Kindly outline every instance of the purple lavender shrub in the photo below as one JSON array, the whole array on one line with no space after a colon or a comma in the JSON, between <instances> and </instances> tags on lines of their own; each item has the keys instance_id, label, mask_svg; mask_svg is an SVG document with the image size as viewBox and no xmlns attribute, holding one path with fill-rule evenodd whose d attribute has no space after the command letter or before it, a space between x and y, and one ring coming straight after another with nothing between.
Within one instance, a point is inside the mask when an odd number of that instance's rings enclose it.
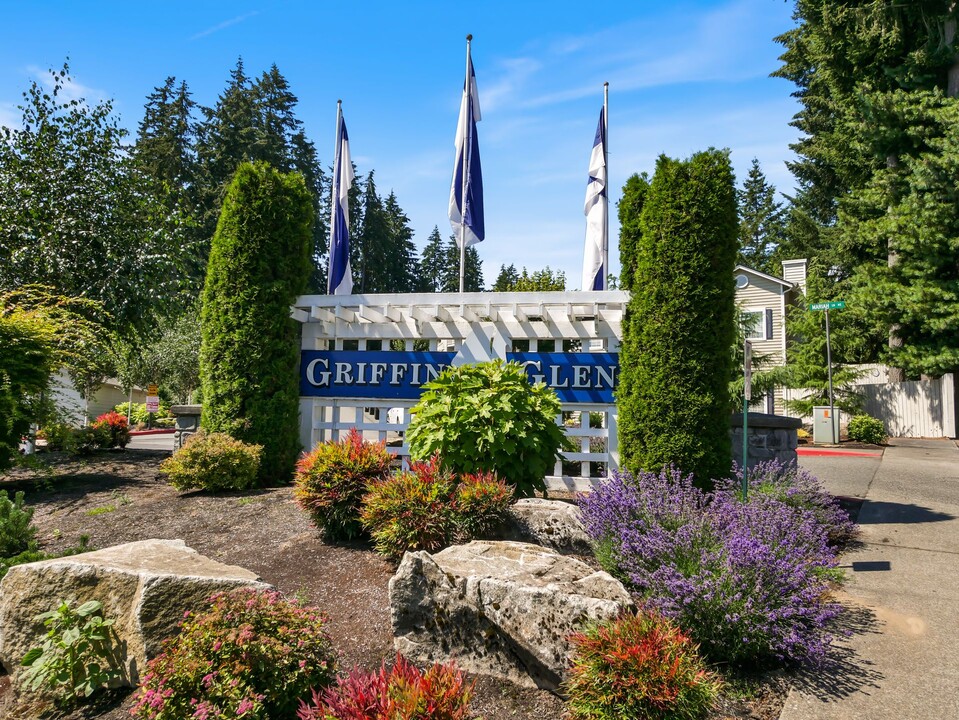
<instances>
[{"instance_id":1,"label":"purple lavender shrub","mask_svg":"<svg viewBox=\"0 0 959 720\"><path fill-rule=\"evenodd\" d=\"M707 495L693 486L691 478L666 468L661 473L617 474L589 495L579 498L583 519L603 566L628 583L641 602L677 620L693 637L710 659L744 665L815 664L823 658L831 638L825 628L840 608L827 598L836 562L824 530L813 513L792 507L774 497L762 494L745 505L729 490Z\"/></svg>"},{"instance_id":2,"label":"purple lavender shrub","mask_svg":"<svg viewBox=\"0 0 959 720\"><path fill-rule=\"evenodd\" d=\"M818 479L808 471L793 463L783 463L777 460L770 460L757 464L749 473L749 497L764 496L772 497L794 508L811 512L826 532L830 545L842 548L858 535L857 525L852 522L835 497L828 493ZM742 470L737 467L735 473L736 480L717 482L717 487L722 491L738 491L741 486Z\"/></svg>"}]
</instances>

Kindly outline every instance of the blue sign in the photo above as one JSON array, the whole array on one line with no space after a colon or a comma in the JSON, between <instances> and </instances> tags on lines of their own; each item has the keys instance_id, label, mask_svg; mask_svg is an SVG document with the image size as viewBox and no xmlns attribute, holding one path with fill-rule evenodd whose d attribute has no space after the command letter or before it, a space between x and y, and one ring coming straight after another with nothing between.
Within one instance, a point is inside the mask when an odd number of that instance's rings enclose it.
<instances>
[{"instance_id":1,"label":"blue sign","mask_svg":"<svg viewBox=\"0 0 959 720\"><path fill-rule=\"evenodd\" d=\"M361 351L301 351L300 396L305 397L339 397L418 400L423 385L435 379L452 361L456 353L448 352ZM524 365L532 383L541 382L554 389L563 403L612 404L619 373L618 355L613 353L556 353L516 352L507 354L507 359Z\"/></svg>"}]
</instances>

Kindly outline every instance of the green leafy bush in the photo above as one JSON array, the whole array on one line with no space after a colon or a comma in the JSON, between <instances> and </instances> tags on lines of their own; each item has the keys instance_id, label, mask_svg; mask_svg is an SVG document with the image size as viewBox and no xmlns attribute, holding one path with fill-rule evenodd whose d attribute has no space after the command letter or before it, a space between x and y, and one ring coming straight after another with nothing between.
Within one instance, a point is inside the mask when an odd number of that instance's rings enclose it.
<instances>
[{"instance_id":1,"label":"green leafy bush","mask_svg":"<svg viewBox=\"0 0 959 720\"><path fill-rule=\"evenodd\" d=\"M358 669L338 679L336 685L323 692L314 692L311 704L302 703L296 716L297 720L468 720L469 704L475 683L468 683L453 664L435 665L422 672L402 656L397 655L396 662L388 671L384 664L378 672L368 672Z\"/></svg>"},{"instance_id":2,"label":"green leafy bush","mask_svg":"<svg viewBox=\"0 0 959 720\"><path fill-rule=\"evenodd\" d=\"M94 692L120 676L116 637L112 630L114 620L102 617L102 603L89 600L73 610L67 602L61 602L57 608L37 617L48 629L43 644L28 651L20 664L26 668L22 681L32 691L44 689L62 701L67 702L91 696Z\"/></svg>"},{"instance_id":3,"label":"green leafy bush","mask_svg":"<svg viewBox=\"0 0 959 720\"><path fill-rule=\"evenodd\" d=\"M0 490L0 558L8 558L36 548L36 529L32 524L33 508L24 507L24 493L20 491L16 492L12 501L5 490Z\"/></svg>"},{"instance_id":4,"label":"green leafy bush","mask_svg":"<svg viewBox=\"0 0 959 720\"><path fill-rule=\"evenodd\" d=\"M378 552L395 559L412 550L438 550L455 542L466 542L497 523L506 511L512 499L511 488L491 474L484 473L463 475L459 479L443 467L438 456L434 456L429 462L413 462L409 471L401 471L386 479L373 484L363 501L361 520L372 536Z\"/></svg>"},{"instance_id":5,"label":"green leafy bush","mask_svg":"<svg viewBox=\"0 0 959 720\"><path fill-rule=\"evenodd\" d=\"M209 433L201 430L189 438L179 450L161 463L160 470L177 490L183 491L197 488L210 491L247 489L256 483L262 446L246 444L223 433Z\"/></svg>"},{"instance_id":6,"label":"green leafy bush","mask_svg":"<svg viewBox=\"0 0 959 720\"><path fill-rule=\"evenodd\" d=\"M131 407L127 402L123 402L116 405L113 411L125 417L130 409L130 423L135 426L147 424L150 415L147 411L145 403L133 403ZM158 420L172 418L169 407L165 402L161 400L158 412L153 414L154 425L158 425Z\"/></svg>"},{"instance_id":7,"label":"green leafy bush","mask_svg":"<svg viewBox=\"0 0 959 720\"><path fill-rule=\"evenodd\" d=\"M203 400L202 426L209 431L226 432L237 439L265 446L259 474L262 481L288 483L301 448L299 441L299 387L298 374L300 325L289 317L289 308L306 289L313 267L312 258L313 199L300 173L281 173L264 162L240 164L226 192L217 226L210 248L205 285L202 293L200 366Z\"/></svg>"},{"instance_id":8,"label":"green leafy bush","mask_svg":"<svg viewBox=\"0 0 959 720\"><path fill-rule=\"evenodd\" d=\"M314 607L304 606L273 591L264 592L243 588L227 593L217 593L210 598L211 607L201 614L187 613L178 635L164 642L162 652L150 662L131 713L142 720L182 720L186 718L265 720L286 720L294 716L301 701L309 699L311 690L327 687L335 680L336 658L331 641L324 630L328 619Z\"/></svg>"},{"instance_id":9,"label":"green leafy bush","mask_svg":"<svg viewBox=\"0 0 959 720\"><path fill-rule=\"evenodd\" d=\"M532 496L536 490L545 491L545 476L552 470L565 435L555 421L561 410L561 405L554 391L542 384L531 385L525 370L519 363L494 361L448 368L434 381L425 385L425 391L412 411L413 415L406 435L412 457L421 461L438 453L453 473L492 472L513 486L518 497Z\"/></svg>"},{"instance_id":10,"label":"green leafy bush","mask_svg":"<svg viewBox=\"0 0 959 720\"><path fill-rule=\"evenodd\" d=\"M53 558L70 556L90 551L94 548L89 547L89 536L84 534L80 536L79 541L77 545L62 551L52 554L37 550L35 546L11 557L0 557L0 579L2 579L11 568L17 565L25 564Z\"/></svg>"},{"instance_id":11,"label":"green leafy bush","mask_svg":"<svg viewBox=\"0 0 959 720\"><path fill-rule=\"evenodd\" d=\"M53 422L47 424L37 432L37 439L43 438L46 442L45 450L49 451L63 451L72 452L74 448L74 429L66 423Z\"/></svg>"},{"instance_id":12,"label":"green leafy bush","mask_svg":"<svg viewBox=\"0 0 959 720\"><path fill-rule=\"evenodd\" d=\"M111 411L98 416L93 424L93 427L104 429L109 433L109 442L108 447L116 447L125 448L129 441L130 437L130 432L126 417L116 412Z\"/></svg>"},{"instance_id":13,"label":"green leafy bush","mask_svg":"<svg viewBox=\"0 0 959 720\"><path fill-rule=\"evenodd\" d=\"M884 444L886 440L886 434L883 422L880 420L864 414L855 416L849 421L848 428L848 437L852 440L879 445Z\"/></svg>"},{"instance_id":14,"label":"green leafy bush","mask_svg":"<svg viewBox=\"0 0 959 720\"><path fill-rule=\"evenodd\" d=\"M692 641L672 622L658 615L641 613L588 626L584 632L572 636L573 653L572 664L565 686L568 697L567 706L573 720L692 720L705 717L717 698L720 684L717 678L707 670Z\"/></svg>"},{"instance_id":15,"label":"green leafy bush","mask_svg":"<svg viewBox=\"0 0 959 720\"><path fill-rule=\"evenodd\" d=\"M73 453L79 456L85 456L90 455L99 450L111 447L112 438L111 433L109 428L103 425L90 425L74 430L72 440Z\"/></svg>"},{"instance_id":16,"label":"green leafy bush","mask_svg":"<svg viewBox=\"0 0 959 720\"><path fill-rule=\"evenodd\" d=\"M361 434L354 427L342 441L331 441L319 444L309 453L303 456L297 464L294 482L294 496L298 505L309 514L315 525L324 530L330 540L348 540L361 535L360 511L361 503L371 484L384 478L389 474L393 457L385 448L385 443L365 443Z\"/></svg>"}]
</instances>

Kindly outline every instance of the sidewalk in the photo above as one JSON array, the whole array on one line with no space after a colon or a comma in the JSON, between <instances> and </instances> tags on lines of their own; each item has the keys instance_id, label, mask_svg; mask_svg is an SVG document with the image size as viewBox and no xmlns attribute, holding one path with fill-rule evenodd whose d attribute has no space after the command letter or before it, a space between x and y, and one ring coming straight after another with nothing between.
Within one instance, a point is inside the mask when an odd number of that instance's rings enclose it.
<instances>
[{"instance_id":1,"label":"sidewalk","mask_svg":"<svg viewBox=\"0 0 959 720\"><path fill-rule=\"evenodd\" d=\"M841 600L853 610L848 614L853 636L839 642L833 666L808 675L788 697L780 720L908 720L959 718L959 449L953 441L901 440L888 447L868 488L859 519L862 529L862 545L841 558L849 580Z\"/></svg>"}]
</instances>

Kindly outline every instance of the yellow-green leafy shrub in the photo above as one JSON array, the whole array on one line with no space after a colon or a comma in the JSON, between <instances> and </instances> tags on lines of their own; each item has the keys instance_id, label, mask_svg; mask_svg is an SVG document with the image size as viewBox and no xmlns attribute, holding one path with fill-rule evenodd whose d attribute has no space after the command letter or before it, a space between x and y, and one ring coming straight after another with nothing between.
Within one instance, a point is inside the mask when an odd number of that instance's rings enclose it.
<instances>
[{"instance_id":1,"label":"yellow-green leafy shrub","mask_svg":"<svg viewBox=\"0 0 959 720\"><path fill-rule=\"evenodd\" d=\"M201 489L210 491L247 489L256 483L262 446L244 443L223 433L208 433L202 430L189 438L182 448L161 463L160 470L177 490Z\"/></svg>"}]
</instances>

